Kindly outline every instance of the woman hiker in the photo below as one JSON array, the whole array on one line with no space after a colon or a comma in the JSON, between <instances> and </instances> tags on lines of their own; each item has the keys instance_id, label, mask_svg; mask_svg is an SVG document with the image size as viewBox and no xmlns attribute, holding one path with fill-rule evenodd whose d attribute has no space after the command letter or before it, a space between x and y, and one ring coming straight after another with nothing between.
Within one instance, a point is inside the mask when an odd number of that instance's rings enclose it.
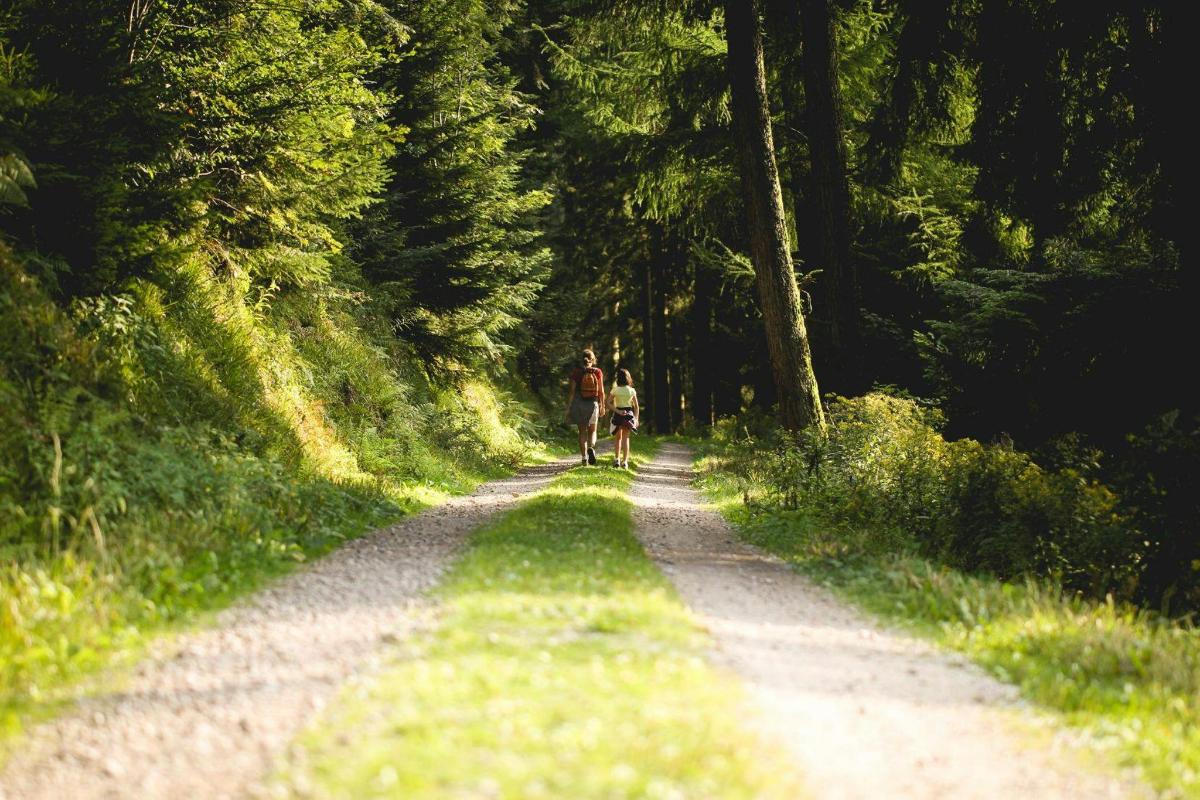
<instances>
[{"instance_id":1,"label":"woman hiker","mask_svg":"<svg viewBox=\"0 0 1200 800\"><path fill-rule=\"evenodd\" d=\"M626 368L617 369L616 385L609 397L609 406L613 412L610 422L610 434L615 435L614 467L627 468L632 434L637 430L640 408L630 373Z\"/></svg>"},{"instance_id":2,"label":"woman hiker","mask_svg":"<svg viewBox=\"0 0 1200 800\"><path fill-rule=\"evenodd\" d=\"M595 366L596 360L593 350L587 349L582 352L582 364L570 373L570 387L566 415L569 421L578 426L581 463L594 465L596 461L595 451L596 433L600 408L604 406L605 400L604 379L603 372Z\"/></svg>"}]
</instances>

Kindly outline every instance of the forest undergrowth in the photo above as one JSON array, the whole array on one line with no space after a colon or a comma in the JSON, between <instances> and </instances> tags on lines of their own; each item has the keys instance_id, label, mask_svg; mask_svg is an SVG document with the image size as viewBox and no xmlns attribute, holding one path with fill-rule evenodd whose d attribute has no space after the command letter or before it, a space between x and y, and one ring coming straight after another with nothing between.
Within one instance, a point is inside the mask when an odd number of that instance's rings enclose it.
<instances>
[{"instance_id":1,"label":"forest undergrowth","mask_svg":"<svg viewBox=\"0 0 1200 800\"><path fill-rule=\"evenodd\" d=\"M833 402L827 439L787 437L760 420L725 421L709 439L688 440L699 448L699 481L709 498L747 540L782 557L834 591L888 621L962 653L1083 733L1086 742L1109 763L1136 769L1165 797L1200 797L1200 632L1188 617L1172 619L1133 604L1140 538L1111 490L1070 471L1042 470L1027 456L1001 446L943 439L936 427L936 415L910 400L876 394Z\"/></svg>"},{"instance_id":2,"label":"forest undergrowth","mask_svg":"<svg viewBox=\"0 0 1200 800\"><path fill-rule=\"evenodd\" d=\"M166 305L155 287L143 283L127 293L61 310L7 251L0 250L0 325L6 333L0 356L0 623L0 728L7 737L86 690L88 675L137 654L149 637L212 610L346 540L500 474L537 455L526 411L493 384L466 378L437 387L394 339L380 335L378 323L347 282L296 298L281 296L253 307L214 285L191 287L190 296L209 301Z\"/></svg>"}]
</instances>

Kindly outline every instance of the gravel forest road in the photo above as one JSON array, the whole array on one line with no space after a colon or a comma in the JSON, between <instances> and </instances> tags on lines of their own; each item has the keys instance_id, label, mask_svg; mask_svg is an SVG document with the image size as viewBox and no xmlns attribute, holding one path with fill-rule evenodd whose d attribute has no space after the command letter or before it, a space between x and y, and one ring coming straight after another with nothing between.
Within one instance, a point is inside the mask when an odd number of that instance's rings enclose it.
<instances>
[{"instance_id":1,"label":"gravel forest road","mask_svg":"<svg viewBox=\"0 0 1200 800\"><path fill-rule=\"evenodd\" d=\"M354 673L372 666L372 657L383 645L418 629L430 608L426 596L473 529L541 488L576 461L572 458L524 470L513 477L484 484L472 495L455 498L353 542L219 614L213 626L161 641L119 687L83 701L74 712L34 728L0 773L0 800L84 800L88 798L229 798L260 795L263 779L292 739Z\"/></svg>"},{"instance_id":2,"label":"gravel forest road","mask_svg":"<svg viewBox=\"0 0 1200 800\"><path fill-rule=\"evenodd\" d=\"M1140 796L1141 790L1129 782L1079 769L1066 737L1047 731L1036 739L1018 734L1020 723L1040 726L1035 715L1017 699L1015 689L920 641L880 627L779 560L743 542L717 512L707 506L692 485L692 452L677 444L663 444L652 464L642 466L632 493L637 536L716 640L715 660L733 671L747 688L750 723L791 750L813 797L823 800L859 798L1058 798L1078 800Z\"/></svg>"},{"instance_id":3,"label":"gravel forest road","mask_svg":"<svg viewBox=\"0 0 1200 800\"><path fill-rule=\"evenodd\" d=\"M813 797L823 800L861 798L1065 798L1091 800L1145 795L1135 783L1079 768L1072 743L1050 725L1035 739L1019 732L1041 723L1008 686L916 639L880 627L776 559L744 543L692 487L691 452L678 444L662 444L654 461L641 467L631 493L637 536L715 639L714 660L747 687L746 726L781 742L794 757ZM383 646L427 625L432 609L427 596L474 528L533 493L577 462L571 457L495 482L356 541L221 613L213 626L162 641L120 687L82 702L74 712L34 728L0 775L0 800L118 798L253 797L265 794L265 780L294 737L353 675L372 668Z\"/></svg>"}]
</instances>

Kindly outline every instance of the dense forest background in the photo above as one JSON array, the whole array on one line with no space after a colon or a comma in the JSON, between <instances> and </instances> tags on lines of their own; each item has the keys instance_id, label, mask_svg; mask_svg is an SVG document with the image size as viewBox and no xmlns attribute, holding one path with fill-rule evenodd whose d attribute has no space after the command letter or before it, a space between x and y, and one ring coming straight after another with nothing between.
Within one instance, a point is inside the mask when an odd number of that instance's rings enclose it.
<instances>
[{"instance_id":1,"label":"dense forest background","mask_svg":"<svg viewBox=\"0 0 1200 800\"><path fill-rule=\"evenodd\" d=\"M559 421L567 371L584 345L633 372L653 431L703 433L716 423L771 444L782 501L823 469L846 514L868 501L885 510L862 524L904 526L931 555L1005 576L1032 572L1178 614L1200 608L1197 405L1190 383L1195 267L1179 192L1184 167L1181 30L1174 3L1014 0L772 0L722 4L604 0L308 0L291 4L176 0L9 0L0 11L0 524L10 686L32 682L31 642L53 644L98 614L143 621L238 585L240 567L266 555L285 561L336 543L352 518L368 525L428 492L457 488L498 463L517 464L539 426ZM764 316L750 183L739 170L751 111L729 85L759 54L784 223L828 427L786 434L774 422L793 390L767 357L776 337ZM48 590L72 595L53 619L27 613Z\"/></svg>"},{"instance_id":2,"label":"dense forest background","mask_svg":"<svg viewBox=\"0 0 1200 800\"><path fill-rule=\"evenodd\" d=\"M817 2L778 0L761 4L762 46L783 201L821 392L854 397L874 388L911 402L840 407L843 428L865 414L871 428L940 429L946 438L984 441L988 456L939 456L977 463L938 474L943 487L923 496L904 467L926 456L899 447L894 461L874 464L886 477L869 477L861 464L877 457L881 440L857 441L859 465L843 454L837 491L854 497L875 480L871 504L925 503L919 510L864 517L864 524L902 522L936 543L928 549L969 568L1050 573L1093 593L1110 592L1181 611L1197 603L1197 508L1188 489L1197 462L1197 404L1184 387L1188 307L1197 294L1177 188L1183 165L1182 124L1169 86L1182 62L1170 4L1043 2ZM708 3L608 3L527 6L528 32L512 61L526 91L546 109L529 140L532 167L546 163L558 197L547 233L557 266L528 329L536 347L523 349L523 374L555 376L580 336L641 375L657 431L707 426L720 418L771 410L779 397L765 350L737 152L740 133L731 118L723 10ZM775 462L781 496L799 484L817 489ZM793 442L810 468L830 450ZM935 532L938 510L972 535ZM1005 516L1049 539L1003 532ZM1121 498L1081 497L1100 483ZM942 490L958 494L945 507L933 501ZM852 502L835 504L838 513L858 513Z\"/></svg>"}]
</instances>

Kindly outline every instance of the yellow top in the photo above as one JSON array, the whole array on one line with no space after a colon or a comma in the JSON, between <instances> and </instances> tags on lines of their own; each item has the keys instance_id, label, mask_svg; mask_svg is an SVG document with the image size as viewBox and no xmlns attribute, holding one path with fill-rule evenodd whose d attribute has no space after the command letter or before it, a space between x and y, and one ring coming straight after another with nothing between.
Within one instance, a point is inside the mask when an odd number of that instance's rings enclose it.
<instances>
[{"instance_id":1,"label":"yellow top","mask_svg":"<svg viewBox=\"0 0 1200 800\"><path fill-rule=\"evenodd\" d=\"M612 391L613 402L615 408L632 407L634 398L636 397L636 392L634 388L630 386L615 386Z\"/></svg>"}]
</instances>

